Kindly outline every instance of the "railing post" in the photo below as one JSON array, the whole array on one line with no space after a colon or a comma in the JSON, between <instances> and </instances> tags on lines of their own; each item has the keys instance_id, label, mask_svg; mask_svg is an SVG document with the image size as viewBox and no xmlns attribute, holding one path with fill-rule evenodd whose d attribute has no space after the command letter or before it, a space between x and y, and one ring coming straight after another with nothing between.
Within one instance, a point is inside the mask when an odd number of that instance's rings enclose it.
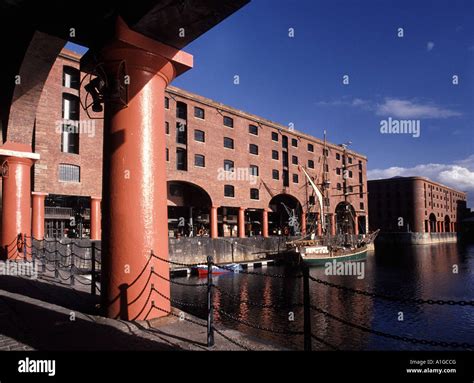
<instances>
[{"instance_id":1,"label":"railing post","mask_svg":"<svg viewBox=\"0 0 474 383\"><path fill-rule=\"evenodd\" d=\"M74 268L75 264L74 259L75 261L74 252L71 253L70 271L70 285L73 286L75 285L75 281Z\"/></svg>"},{"instance_id":2,"label":"railing post","mask_svg":"<svg viewBox=\"0 0 474 383\"><path fill-rule=\"evenodd\" d=\"M304 351L312 351L311 326L311 312L310 303L309 280L309 267L304 263L302 264L303 284L303 294L304 316Z\"/></svg>"},{"instance_id":3,"label":"railing post","mask_svg":"<svg viewBox=\"0 0 474 383\"><path fill-rule=\"evenodd\" d=\"M55 267L54 276L57 280L59 277L59 267L60 263L58 257L58 241L59 240L55 239L55 252L54 250L55 258L54 263Z\"/></svg>"},{"instance_id":4,"label":"railing post","mask_svg":"<svg viewBox=\"0 0 474 383\"><path fill-rule=\"evenodd\" d=\"M214 338L213 317L213 304L212 300L213 296L212 291L213 293L212 285L213 281L212 276L212 272L213 260L212 256L208 256L207 259L208 276L207 279L207 309L208 313L207 320L207 347L212 347L214 344Z\"/></svg>"},{"instance_id":5,"label":"railing post","mask_svg":"<svg viewBox=\"0 0 474 383\"><path fill-rule=\"evenodd\" d=\"M96 297L96 262L95 257L96 255L95 242L91 242L91 294Z\"/></svg>"},{"instance_id":6,"label":"railing post","mask_svg":"<svg viewBox=\"0 0 474 383\"><path fill-rule=\"evenodd\" d=\"M23 235L23 240L22 238L23 244L23 253L24 261L27 262L27 235L25 232Z\"/></svg>"},{"instance_id":7,"label":"railing post","mask_svg":"<svg viewBox=\"0 0 474 383\"><path fill-rule=\"evenodd\" d=\"M47 243L45 239L43 239L42 242L42 250L43 254L42 259L42 272L45 273L46 271L46 260L47 262L46 255L46 247Z\"/></svg>"},{"instance_id":8,"label":"railing post","mask_svg":"<svg viewBox=\"0 0 474 383\"><path fill-rule=\"evenodd\" d=\"M34 245L34 239L35 238L31 237L31 253L33 269L35 270L36 268L36 261L35 250L37 250Z\"/></svg>"}]
</instances>

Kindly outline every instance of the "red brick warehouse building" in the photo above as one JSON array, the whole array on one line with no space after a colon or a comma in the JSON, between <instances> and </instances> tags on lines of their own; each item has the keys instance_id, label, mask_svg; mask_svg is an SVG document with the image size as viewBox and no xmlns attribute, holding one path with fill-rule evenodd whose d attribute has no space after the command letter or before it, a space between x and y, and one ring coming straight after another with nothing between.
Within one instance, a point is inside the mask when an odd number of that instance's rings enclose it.
<instances>
[{"instance_id":1,"label":"red brick warehouse building","mask_svg":"<svg viewBox=\"0 0 474 383\"><path fill-rule=\"evenodd\" d=\"M355 233L366 233L368 229L366 157L328 142L325 152L322 140L279 124L171 86L166 90L165 105L166 155L167 163L169 234L224 236L274 235L294 230L288 226L288 210L295 210L302 232L319 219L320 210L314 204L311 187L300 167L304 166L316 183L321 183L325 171L331 187L329 200L325 201L329 230L336 232L342 225L343 210L349 208L352 212L351 230ZM34 150L41 157L34 165L33 187L35 200L45 198L45 237L87 237L91 235L91 222L95 222L92 238L100 239L100 217L98 208L102 191L102 161L103 127L101 115L92 112L91 108L86 112L81 105L90 105L90 97L86 100L84 87L91 79L79 70L79 55L64 49L54 64L43 89L36 118ZM343 196L343 166L347 166L347 208ZM327 166L323 168L325 154Z\"/></svg>"},{"instance_id":2,"label":"red brick warehouse building","mask_svg":"<svg viewBox=\"0 0 474 383\"><path fill-rule=\"evenodd\" d=\"M368 181L369 191L370 226L374 229L378 228L386 232L405 232L409 231L421 233L454 233L459 231L459 224L466 210L467 194L423 177L395 177L390 179L374 180Z\"/></svg>"}]
</instances>

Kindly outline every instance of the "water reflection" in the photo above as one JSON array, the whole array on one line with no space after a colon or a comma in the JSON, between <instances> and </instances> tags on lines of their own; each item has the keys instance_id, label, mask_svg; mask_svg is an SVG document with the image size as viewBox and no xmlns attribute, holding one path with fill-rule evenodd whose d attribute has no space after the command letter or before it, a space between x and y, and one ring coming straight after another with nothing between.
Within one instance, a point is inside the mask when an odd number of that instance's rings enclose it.
<instances>
[{"instance_id":1,"label":"water reflection","mask_svg":"<svg viewBox=\"0 0 474 383\"><path fill-rule=\"evenodd\" d=\"M429 246L379 248L365 260L365 278L361 280L354 276L326 276L323 268L311 268L311 276L356 289L373 291L382 294L413 298L434 299L472 300L474 296L473 279L474 245L441 244ZM396 335L440 341L474 343L474 308L470 306L449 306L419 305L394 302L358 295L312 282L310 282L312 304L334 315L352 323ZM257 324L262 327L288 331L303 331L303 309L292 305L302 302L302 280L295 277L299 270L290 270L283 267L270 267L262 271L272 274L285 274L286 278L267 278L255 275L237 274L215 276L215 284L226 292L237 296L236 301L217 291L214 296L215 307L245 321ZM312 313L312 329L317 336L344 350L439 350L439 347L410 344L370 334L348 326L317 312ZM276 334L251 328L233 321L218 312L215 317L217 322L262 339L266 339L288 348L303 349L303 337ZM191 311L194 315L206 318L206 288L192 288L173 285L172 296L179 300L201 304L202 308ZM260 308L238 303L248 300L262 304L279 306L279 308ZM313 349L324 350L328 347L313 341ZM458 266L458 273L453 273L453 266ZM190 283L198 277L189 277Z\"/></svg>"}]
</instances>

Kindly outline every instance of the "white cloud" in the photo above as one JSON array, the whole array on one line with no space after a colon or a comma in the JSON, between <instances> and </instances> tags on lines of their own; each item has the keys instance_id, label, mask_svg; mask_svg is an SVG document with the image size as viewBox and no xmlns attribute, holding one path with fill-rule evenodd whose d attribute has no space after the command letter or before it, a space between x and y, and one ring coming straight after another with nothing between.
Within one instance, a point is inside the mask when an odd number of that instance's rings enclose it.
<instances>
[{"instance_id":1,"label":"white cloud","mask_svg":"<svg viewBox=\"0 0 474 383\"><path fill-rule=\"evenodd\" d=\"M427 44L426 49L428 52L432 50L434 48L435 44L434 42L430 41Z\"/></svg>"},{"instance_id":2,"label":"white cloud","mask_svg":"<svg viewBox=\"0 0 474 383\"><path fill-rule=\"evenodd\" d=\"M407 119L418 119L422 118L435 119L441 119L460 116L463 115L459 112L441 107L433 104L424 104L413 101L398 99L387 98L382 104L377 105L376 110L376 114L382 116L388 116Z\"/></svg>"},{"instance_id":3,"label":"white cloud","mask_svg":"<svg viewBox=\"0 0 474 383\"><path fill-rule=\"evenodd\" d=\"M381 103L377 104L369 100L358 98L351 99L344 96L342 99L326 101L319 101L314 104L325 107L337 107L342 106L358 108L370 111L375 111L376 115L380 116L407 119L419 119L423 118L430 119L443 119L462 116L462 113L436 105L433 103L423 103L412 100L408 100L393 98L387 98Z\"/></svg>"},{"instance_id":4,"label":"white cloud","mask_svg":"<svg viewBox=\"0 0 474 383\"><path fill-rule=\"evenodd\" d=\"M427 178L458 190L468 192L471 199L474 198L474 155L471 155L464 160L456 161L452 164L437 164L433 163L417 165L409 168L399 167L392 167L384 169L375 169L367 171L368 179L372 180L377 179L391 178L397 176L407 177L412 176L419 176ZM471 200L470 208L474 201Z\"/></svg>"}]
</instances>

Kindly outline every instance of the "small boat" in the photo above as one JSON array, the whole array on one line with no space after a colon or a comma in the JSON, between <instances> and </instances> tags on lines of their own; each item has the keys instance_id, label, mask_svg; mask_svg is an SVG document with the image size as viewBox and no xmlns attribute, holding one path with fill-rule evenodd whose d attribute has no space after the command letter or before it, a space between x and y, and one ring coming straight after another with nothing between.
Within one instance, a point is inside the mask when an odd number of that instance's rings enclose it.
<instances>
[{"instance_id":1,"label":"small boat","mask_svg":"<svg viewBox=\"0 0 474 383\"><path fill-rule=\"evenodd\" d=\"M326 263L336 261L340 262L364 260L367 257L368 245L372 243L378 234L379 230L371 233L359 235L354 233L355 229L351 226L356 224L355 213L348 203L348 196L351 194L361 194L348 191L350 185L351 189L355 186L347 184L347 177L343 177L342 195L338 195L338 197L344 197L344 210L340 221L342 222L338 229L338 234L334 234L330 235L327 220L327 204L324 203L324 194L329 201L329 183L326 172L323 173L323 181L319 188L302 165L298 168L303 172L307 179L308 183L312 188L314 193L314 199L318 204L320 215L318 224L320 228L319 234L314 230L302 238L286 242L287 249L286 256L291 264L296 264L302 262L309 266L324 266ZM343 145L344 151L342 158L342 170L344 174L346 167L345 161L346 157L346 145ZM323 168L327 168L327 161L325 155L323 164ZM326 149L326 135L323 142Z\"/></svg>"},{"instance_id":2,"label":"small boat","mask_svg":"<svg viewBox=\"0 0 474 383\"><path fill-rule=\"evenodd\" d=\"M359 261L365 259L367 255L367 245L363 245L359 247L347 248L343 247L337 248L329 248L326 246L306 246L295 249L300 256L302 261L309 266L323 266L327 263L335 260L339 262L354 261Z\"/></svg>"},{"instance_id":3,"label":"small boat","mask_svg":"<svg viewBox=\"0 0 474 383\"><path fill-rule=\"evenodd\" d=\"M222 267L221 267L214 265L212 267L212 275L218 275L232 273L237 273L242 270L242 266L239 264L234 263L232 264L222 265ZM208 266L205 264L202 265L198 265L194 268L198 271L197 272L200 277L207 276L208 274Z\"/></svg>"}]
</instances>

